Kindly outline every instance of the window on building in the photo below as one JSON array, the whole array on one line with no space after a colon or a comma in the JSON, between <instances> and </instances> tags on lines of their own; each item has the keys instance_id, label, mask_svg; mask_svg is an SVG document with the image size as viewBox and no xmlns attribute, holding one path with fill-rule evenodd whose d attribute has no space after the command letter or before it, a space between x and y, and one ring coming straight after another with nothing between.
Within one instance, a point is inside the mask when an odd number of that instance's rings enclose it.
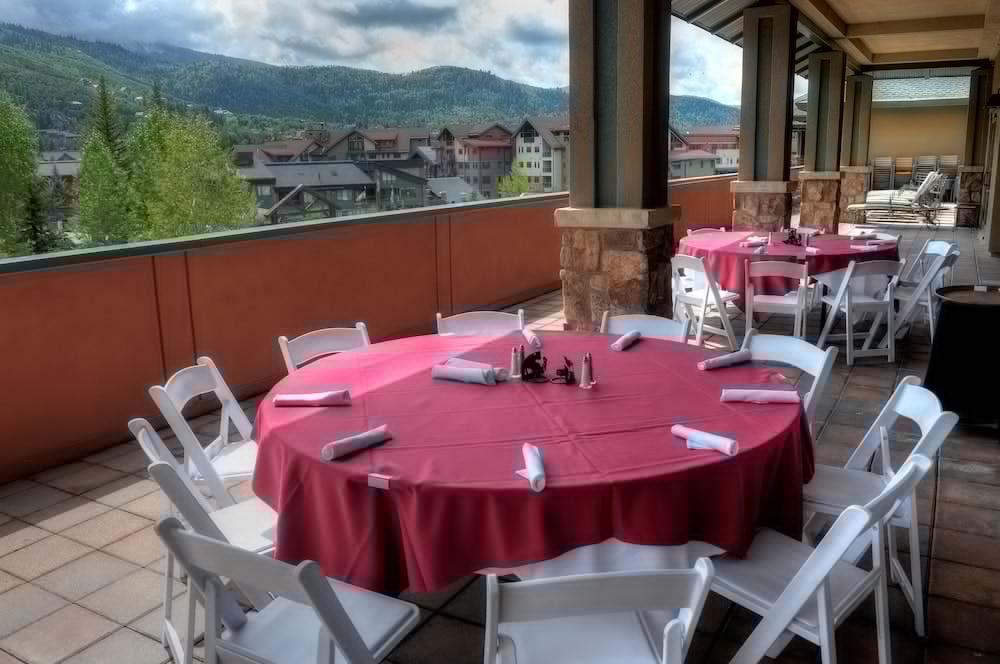
<instances>
[{"instance_id":1,"label":"window on building","mask_svg":"<svg viewBox=\"0 0 1000 664\"><path fill-rule=\"evenodd\" d=\"M551 148L548 143L545 143L542 151L543 157L550 157L552 152Z\"/></svg>"},{"instance_id":2,"label":"window on building","mask_svg":"<svg viewBox=\"0 0 1000 664\"><path fill-rule=\"evenodd\" d=\"M364 145L364 141L363 137L359 136L354 136L349 139L348 149L352 152L364 152L365 148Z\"/></svg>"},{"instance_id":3,"label":"window on building","mask_svg":"<svg viewBox=\"0 0 1000 664\"><path fill-rule=\"evenodd\" d=\"M525 166L525 162L521 161L522 162L518 162L518 167L520 168L524 168Z\"/></svg>"},{"instance_id":4,"label":"window on building","mask_svg":"<svg viewBox=\"0 0 1000 664\"><path fill-rule=\"evenodd\" d=\"M351 190L347 189L341 189L336 191L336 200L343 202L348 202L352 200L352 194Z\"/></svg>"},{"instance_id":5,"label":"window on building","mask_svg":"<svg viewBox=\"0 0 1000 664\"><path fill-rule=\"evenodd\" d=\"M537 133L532 127L526 127L521 133L521 138L524 143L533 143L537 137Z\"/></svg>"},{"instance_id":6,"label":"window on building","mask_svg":"<svg viewBox=\"0 0 1000 664\"><path fill-rule=\"evenodd\" d=\"M256 186L256 194L259 198L262 197L266 197L270 195L271 189L269 185L264 185L260 184Z\"/></svg>"},{"instance_id":7,"label":"window on building","mask_svg":"<svg viewBox=\"0 0 1000 664\"><path fill-rule=\"evenodd\" d=\"M536 153L540 152L540 147L539 145L535 145L534 150Z\"/></svg>"},{"instance_id":8,"label":"window on building","mask_svg":"<svg viewBox=\"0 0 1000 664\"><path fill-rule=\"evenodd\" d=\"M542 169L543 173L551 173L552 171L552 162L550 161L545 161L544 163L543 161Z\"/></svg>"},{"instance_id":9,"label":"window on building","mask_svg":"<svg viewBox=\"0 0 1000 664\"><path fill-rule=\"evenodd\" d=\"M543 176L542 180L543 184L543 187L547 189L551 189L552 187L552 177L550 176Z\"/></svg>"},{"instance_id":10,"label":"window on building","mask_svg":"<svg viewBox=\"0 0 1000 664\"><path fill-rule=\"evenodd\" d=\"M472 183L474 184L478 184L479 180L478 176L472 176Z\"/></svg>"},{"instance_id":11,"label":"window on building","mask_svg":"<svg viewBox=\"0 0 1000 664\"><path fill-rule=\"evenodd\" d=\"M459 155L465 154L464 153L464 149L459 147L457 151Z\"/></svg>"}]
</instances>

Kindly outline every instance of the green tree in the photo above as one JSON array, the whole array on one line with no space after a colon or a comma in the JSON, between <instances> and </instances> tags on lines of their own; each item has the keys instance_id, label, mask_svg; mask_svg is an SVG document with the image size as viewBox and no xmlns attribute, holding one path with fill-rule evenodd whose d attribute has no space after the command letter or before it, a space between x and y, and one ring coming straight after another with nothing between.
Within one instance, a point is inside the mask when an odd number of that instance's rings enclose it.
<instances>
[{"instance_id":1,"label":"green tree","mask_svg":"<svg viewBox=\"0 0 1000 664\"><path fill-rule=\"evenodd\" d=\"M88 241L98 244L114 244L127 242L137 235L137 226L128 174L114 155L101 133L95 130L89 133L84 144L80 176L80 230Z\"/></svg>"},{"instance_id":2,"label":"green tree","mask_svg":"<svg viewBox=\"0 0 1000 664\"><path fill-rule=\"evenodd\" d=\"M97 95L93 103L89 117L90 131L100 136L110 152L113 158L119 165L123 165L126 157L126 147L118 107L112 93L108 88L105 78L101 77L98 84Z\"/></svg>"},{"instance_id":3,"label":"green tree","mask_svg":"<svg viewBox=\"0 0 1000 664\"><path fill-rule=\"evenodd\" d=\"M34 254L45 253L63 248L64 243L60 235L52 226L49 220L49 208L50 204L49 193L46 183L42 178L34 177L31 181L24 208L22 221L19 227L19 244L28 252Z\"/></svg>"},{"instance_id":4,"label":"green tree","mask_svg":"<svg viewBox=\"0 0 1000 664\"><path fill-rule=\"evenodd\" d=\"M12 100L7 94L0 90L0 255L21 253L19 227L34 177L37 149L37 136L31 120L23 108Z\"/></svg>"},{"instance_id":5,"label":"green tree","mask_svg":"<svg viewBox=\"0 0 1000 664\"><path fill-rule=\"evenodd\" d=\"M499 177L497 183L497 192L500 197L513 197L529 191L529 182L528 177L518 165L514 162L510 175Z\"/></svg>"},{"instance_id":6,"label":"green tree","mask_svg":"<svg viewBox=\"0 0 1000 664\"><path fill-rule=\"evenodd\" d=\"M158 79L153 84L149 102L149 106L153 109L165 109L165 101L162 92L162 88Z\"/></svg>"},{"instance_id":7,"label":"green tree","mask_svg":"<svg viewBox=\"0 0 1000 664\"><path fill-rule=\"evenodd\" d=\"M162 112L151 114L140 122L129 143L135 169L133 175L133 188L141 202L142 234L143 239L171 238L254 224L256 211L253 194L245 189L229 153L221 146L218 133L206 120Z\"/></svg>"}]
</instances>

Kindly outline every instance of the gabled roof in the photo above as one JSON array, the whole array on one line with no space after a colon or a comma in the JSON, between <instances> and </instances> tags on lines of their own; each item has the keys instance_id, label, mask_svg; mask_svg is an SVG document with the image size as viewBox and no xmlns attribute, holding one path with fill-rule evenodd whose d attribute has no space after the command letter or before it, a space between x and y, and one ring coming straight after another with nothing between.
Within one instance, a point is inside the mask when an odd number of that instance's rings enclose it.
<instances>
[{"instance_id":1,"label":"gabled roof","mask_svg":"<svg viewBox=\"0 0 1000 664\"><path fill-rule=\"evenodd\" d=\"M716 154L702 150L695 149L693 150L674 150L669 153L669 159L671 162L675 161L700 160L709 159L714 160L718 160L719 158Z\"/></svg>"},{"instance_id":2,"label":"gabled roof","mask_svg":"<svg viewBox=\"0 0 1000 664\"><path fill-rule=\"evenodd\" d=\"M529 127L533 128L543 141L553 148L565 148L565 142L562 138L554 135L552 131L569 131L569 120L568 116L547 117L533 116L528 118L514 131L514 135L520 133L525 127Z\"/></svg>"},{"instance_id":3,"label":"gabled roof","mask_svg":"<svg viewBox=\"0 0 1000 664\"><path fill-rule=\"evenodd\" d=\"M431 140L435 135L431 129L418 127L408 128L390 128L361 129L357 128L345 130L325 146L323 153L328 153L335 147L351 136L360 135L374 142L390 140L396 141L394 149L387 151L398 152L409 152L413 139L426 139Z\"/></svg>"},{"instance_id":4,"label":"gabled roof","mask_svg":"<svg viewBox=\"0 0 1000 664\"><path fill-rule=\"evenodd\" d=\"M426 185L427 179L412 174L400 169L398 166L399 162L393 161L360 161L354 163L366 174L370 176L374 172L379 171L392 174L401 179L407 180L416 184Z\"/></svg>"},{"instance_id":5,"label":"gabled roof","mask_svg":"<svg viewBox=\"0 0 1000 664\"><path fill-rule=\"evenodd\" d=\"M434 148L431 146L418 146L411 154L411 158L418 158L431 163L436 163L437 159Z\"/></svg>"},{"instance_id":6,"label":"gabled roof","mask_svg":"<svg viewBox=\"0 0 1000 664\"><path fill-rule=\"evenodd\" d=\"M281 188L290 188L301 184L311 188L324 187L353 187L370 185L373 181L352 161L315 161L309 162L273 162L265 164L266 169L275 177L275 186Z\"/></svg>"},{"instance_id":7,"label":"gabled roof","mask_svg":"<svg viewBox=\"0 0 1000 664\"><path fill-rule=\"evenodd\" d=\"M513 134L509 128L499 123L495 123L484 126L456 125L444 126L436 137L440 139L441 135L446 131L452 134L455 138L463 141L469 138L474 138L494 128L498 128L509 134Z\"/></svg>"},{"instance_id":8,"label":"gabled roof","mask_svg":"<svg viewBox=\"0 0 1000 664\"><path fill-rule=\"evenodd\" d=\"M431 178L427 180L428 189L435 195L447 202L459 202L467 200L476 194L476 188L469 184L459 177L445 177L441 178Z\"/></svg>"}]
</instances>

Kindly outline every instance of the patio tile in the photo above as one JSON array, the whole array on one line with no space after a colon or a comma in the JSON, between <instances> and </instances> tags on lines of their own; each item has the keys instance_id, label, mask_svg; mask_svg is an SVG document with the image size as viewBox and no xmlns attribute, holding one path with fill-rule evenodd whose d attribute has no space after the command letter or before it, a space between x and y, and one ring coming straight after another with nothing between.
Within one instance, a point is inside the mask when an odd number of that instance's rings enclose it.
<instances>
[{"instance_id":1,"label":"patio tile","mask_svg":"<svg viewBox=\"0 0 1000 664\"><path fill-rule=\"evenodd\" d=\"M135 473L143 471L150 465L150 461L143 450L137 446L133 446L133 449L121 455L117 455L110 459L101 462L103 466L119 471L127 473Z\"/></svg>"},{"instance_id":2,"label":"patio tile","mask_svg":"<svg viewBox=\"0 0 1000 664\"><path fill-rule=\"evenodd\" d=\"M85 461L92 463L101 463L126 453L135 449L137 444L130 442L116 445L91 455L84 458Z\"/></svg>"},{"instance_id":3,"label":"patio tile","mask_svg":"<svg viewBox=\"0 0 1000 664\"><path fill-rule=\"evenodd\" d=\"M485 577L477 574L477 577L455 597L444 606L443 612L451 616L457 617L481 625L485 625L485 611L486 607L485 598Z\"/></svg>"},{"instance_id":4,"label":"patio tile","mask_svg":"<svg viewBox=\"0 0 1000 664\"><path fill-rule=\"evenodd\" d=\"M114 631L118 627L114 623L77 605L69 605L14 633L0 641L0 646L17 656L32 664L54 664L84 648Z\"/></svg>"},{"instance_id":5,"label":"patio tile","mask_svg":"<svg viewBox=\"0 0 1000 664\"><path fill-rule=\"evenodd\" d=\"M161 637L163 625L163 612L162 607L158 607L128 625L132 629L150 638L159 641ZM179 634L185 634L187 627L187 594L182 594L174 598L172 604L172 620ZM204 614L200 603L196 603L195 621L196 639L200 638L203 634L204 620Z\"/></svg>"},{"instance_id":6,"label":"patio tile","mask_svg":"<svg viewBox=\"0 0 1000 664\"><path fill-rule=\"evenodd\" d=\"M160 491L155 491L136 500L123 504L119 509L135 514L154 521L158 521L164 511L164 497Z\"/></svg>"},{"instance_id":7,"label":"patio tile","mask_svg":"<svg viewBox=\"0 0 1000 664\"><path fill-rule=\"evenodd\" d=\"M451 664L482 664L484 629L441 615L432 618L398 647L396 651L389 656L391 660L400 664L440 664L444 662Z\"/></svg>"},{"instance_id":8,"label":"patio tile","mask_svg":"<svg viewBox=\"0 0 1000 664\"><path fill-rule=\"evenodd\" d=\"M941 501L937 502L937 514L935 524L941 527L984 536L1000 540L1000 520L996 511Z\"/></svg>"},{"instance_id":9,"label":"patio tile","mask_svg":"<svg viewBox=\"0 0 1000 664\"><path fill-rule=\"evenodd\" d=\"M1000 559L997 555L998 541L993 538L976 534L956 531L949 528L936 527L934 532L933 553L934 558L952 561L973 566L1000 570Z\"/></svg>"},{"instance_id":10,"label":"patio tile","mask_svg":"<svg viewBox=\"0 0 1000 664\"><path fill-rule=\"evenodd\" d=\"M41 529L23 522L17 521L10 521L0 526L0 557L29 545L48 536L49 533Z\"/></svg>"},{"instance_id":11,"label":"patio tile","mask_svg":"<svg viewBox=\"0 0 1000 664\"><path fill-rule=\"evenodd\" d=\"M0 664L22 664L22 660L17 659L7 653L0 651Z\"/></svg>"},{"instance_id":12,"label":"patio tile","mask_svg":"<svg viewBox=\"0 0 1000 664\"><path fill-rule=\"evenodd\" d=\"M84 467L50 481L48 484L53 487L74 494L82 494L90 490L104 485L120 477L124 474L99 465L85 464L80 464Z\"/></svg>"},{"instance_id":13,"label":"patio tile","mask_svg":"<svg viewBox=\"0 0 1000 664\"><path fill-rule=\"evenodd\" d=\"M37 484L28 480L17 480L0 485L0 499L36 486Z\"/></svg>"},{"instance_id":14,"label":"patio tile","mask_svg":"<svg viewBox=\"0 0 1000 664\"><path fill-rule=\"evenodd\" d=\"M1000 655L1000 630L996 629L1000 622L1000 610L965 603L931 594L928 599L928 635L932 641L939 640L972 649Z\"/></svg>"},{"instance_id":15,"label":"patio tile","mask_svg":"<svg viewBox=\"0 0 1000 664\"><path fill-rule=\"evenodd\" d=\"M0 595L0 638L4 637L67 605L66 600L33 585L25 583Z\"/></svg>"},{"instance_id":16,"label":"patio tile","mask_svg":"<svg viewBox=\"0 0 1000 664\"><path fill-rule=\"evenodd\" d=\"M150 520L121 510L111 510L88 521L63 531L63 535L88 545L98 548L105 546L130 534L152 525Z\"/></svg>"},{"instance_id":17,"label":"patio tile","mask_svg":"<svg viewBox=\"0 0 1000 664\"><path fill-rule=\"evenodd\" d=\"M874 624L861 623L847 621L836 630L837 657L838 661L854 664L876 664L879 660L878 656L876 630ZM891 630L891 663L896 664L923 664L923 647L910 633L899 630Z\"/></svg>"},{"instance_id":18,"label":"patio tile","mask_svg":"<svg viewBox=\"0 0 1000 664\"><path fill-rule=\"evenodd\" d=\"M939 471L942 478L946 477L968 482L975 482L981 484L991 484L995 486L1000 486L1000 465L996 464L996 459L990 462L943 458L939 465ZM1000 451L996 457L1000 459Z\"/></svg>"},{"instance_id":19,"label":"patio tile","mask_svg":"<svg viewBox=\"0 0 1000 664\"><path fill-rule=\"evenodd\" d=\"M143 566L151 564L164 556L165 552L163 545L152 527L149 527L134 533L101 549L105 552L133 563Z\"/></svg>"},{"instance_id":20,"label":"patio tile","mask_svg":"<svg viewBox=\"0 0 1000 664\"><path fill-rule=\"evenodd\" d=\"M124 577L140 568L135 565L98 551L95 551L34 580L34 584L69 600L74 601Z\"/></svg>"},{"instance_id":21,"label":"patio tile","mask_svg":"<svg viewBox=\"0 0 1000 664\"><path fill-rule=\"evenodd\" d=\"M970 650L937 642L932 641L928 643L926 654L925 664L1000 664L1000 655L994 655Z\"/></svg>"},{"instance_id":22,"label":"patio tile","mask_svg":"<svg viewBox=\"0 0 1000 664\"><path fill-rule=\"evenodd\" d=\"M93 644L86 649L64 661L63 664L107 664L113 662L127 662L131 664L163 664L170 660L169 654L159 642L142 635L128 628L121 628L105 638Z\"/></svg>"},{"instance_id":23,"label":"patio tile","mask_svg":"<svg viewBox=\"0 0 1000 664\"><path fill-rule=\"evenodd\" d=\"M162 604L163 576L142 568L79 600L79 604L119 623L124 624L136 619ZM174 584L176 594L184 590L181 584Z\"/></svg>"},{"instance_id":24,"label":"patio tile","mask_svg":"<svg viewBox=\"0 0 1000 664\"><path fill-rule=\"evenodd\" d=\"M0 499L0 512L15 517L20 517L45 508L72 497L71 494L41 484L37 484L25 490L12 494Z\"/></svg>"},{"instance_id":25,"label":"patio tile","mask_svg":"<svg viewBox=\"0 0 1000 664\"><path fill-rule=\"evenodd\" d=\"M942 476L939 481L939 499L944 501L989 509L998 510L997 518L1000 519L1000 485L981 484L957 479L952 477ZM1000 452L997 457L1000 459Z\"/></svg>"},{"instance_id":26,"label":"patio tile","mask_svg":"<svg viewBox=\"0 0 1000 664\"><path fill-rule=\"evenodd\" d=\"M89 467L89 464L78 462L59 465L45 470L30 477L34 482L51 485L52 481L65 475L71 474L80 470L84 470Z\"/></svg>"},{"instance_id":27,"label":"patio tile","mask_svg":"<svg viewBox=\"0 0 1000 664\"><path fill-rule=\"evenodd\" d=\"M0 569L24 579L30 580L47 573L90 552L91 548L58 535L52 535L26 547L0 558Z\"/></svg>"},{"instance_id":28,"label":"patio tile","mask_svg":"<svg viewBox=\"0 0 1000 664\"><path fill-rule=\"evenodd\" d=\"M929 593L973 604L1000 609L1000 571L968 566L943 560L932 560L931 566Z\"/></svg>"},{"instance_id":29,"label":"patio tile","mask_svg":"<svg viewBox=\"0 0 1000 664\"><path fill-rule=\"evenodd\" d=\"M148 494L159 488L154 481L133 476L125 476L96 489L86 492L85 497L92 499L113 507L118 507Z\"/></svg>"},{"instance_id":30,"label":"patio tile","mask_svg":"<svg viewBox=\"0 0 1000 664\"><path fill-rule=\"evenodd\" d=\"M111 508L95 501L79 497L74 497L67 500L26 516L24 520L51 532L58 533L68 528L93 518L111 509Z\"/></svg>"}]
</instances>

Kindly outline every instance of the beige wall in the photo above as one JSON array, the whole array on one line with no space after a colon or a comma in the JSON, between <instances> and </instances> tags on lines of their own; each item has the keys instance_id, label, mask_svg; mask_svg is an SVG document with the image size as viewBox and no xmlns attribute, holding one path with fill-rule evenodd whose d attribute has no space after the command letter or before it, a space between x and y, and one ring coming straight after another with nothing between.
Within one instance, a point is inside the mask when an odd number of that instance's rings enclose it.
<instances>
[{"instance_id":1,"label":"beige wall","mask_svg":"<svg viewBox=\"0 0 1000 664\"><path fill-rule=\"evenodd\" d=\"M872 108L869 159L884 156L963 155L966 131L967 105L941 107L893 108L878 107Z\"/></svg>"}]
</instances>

